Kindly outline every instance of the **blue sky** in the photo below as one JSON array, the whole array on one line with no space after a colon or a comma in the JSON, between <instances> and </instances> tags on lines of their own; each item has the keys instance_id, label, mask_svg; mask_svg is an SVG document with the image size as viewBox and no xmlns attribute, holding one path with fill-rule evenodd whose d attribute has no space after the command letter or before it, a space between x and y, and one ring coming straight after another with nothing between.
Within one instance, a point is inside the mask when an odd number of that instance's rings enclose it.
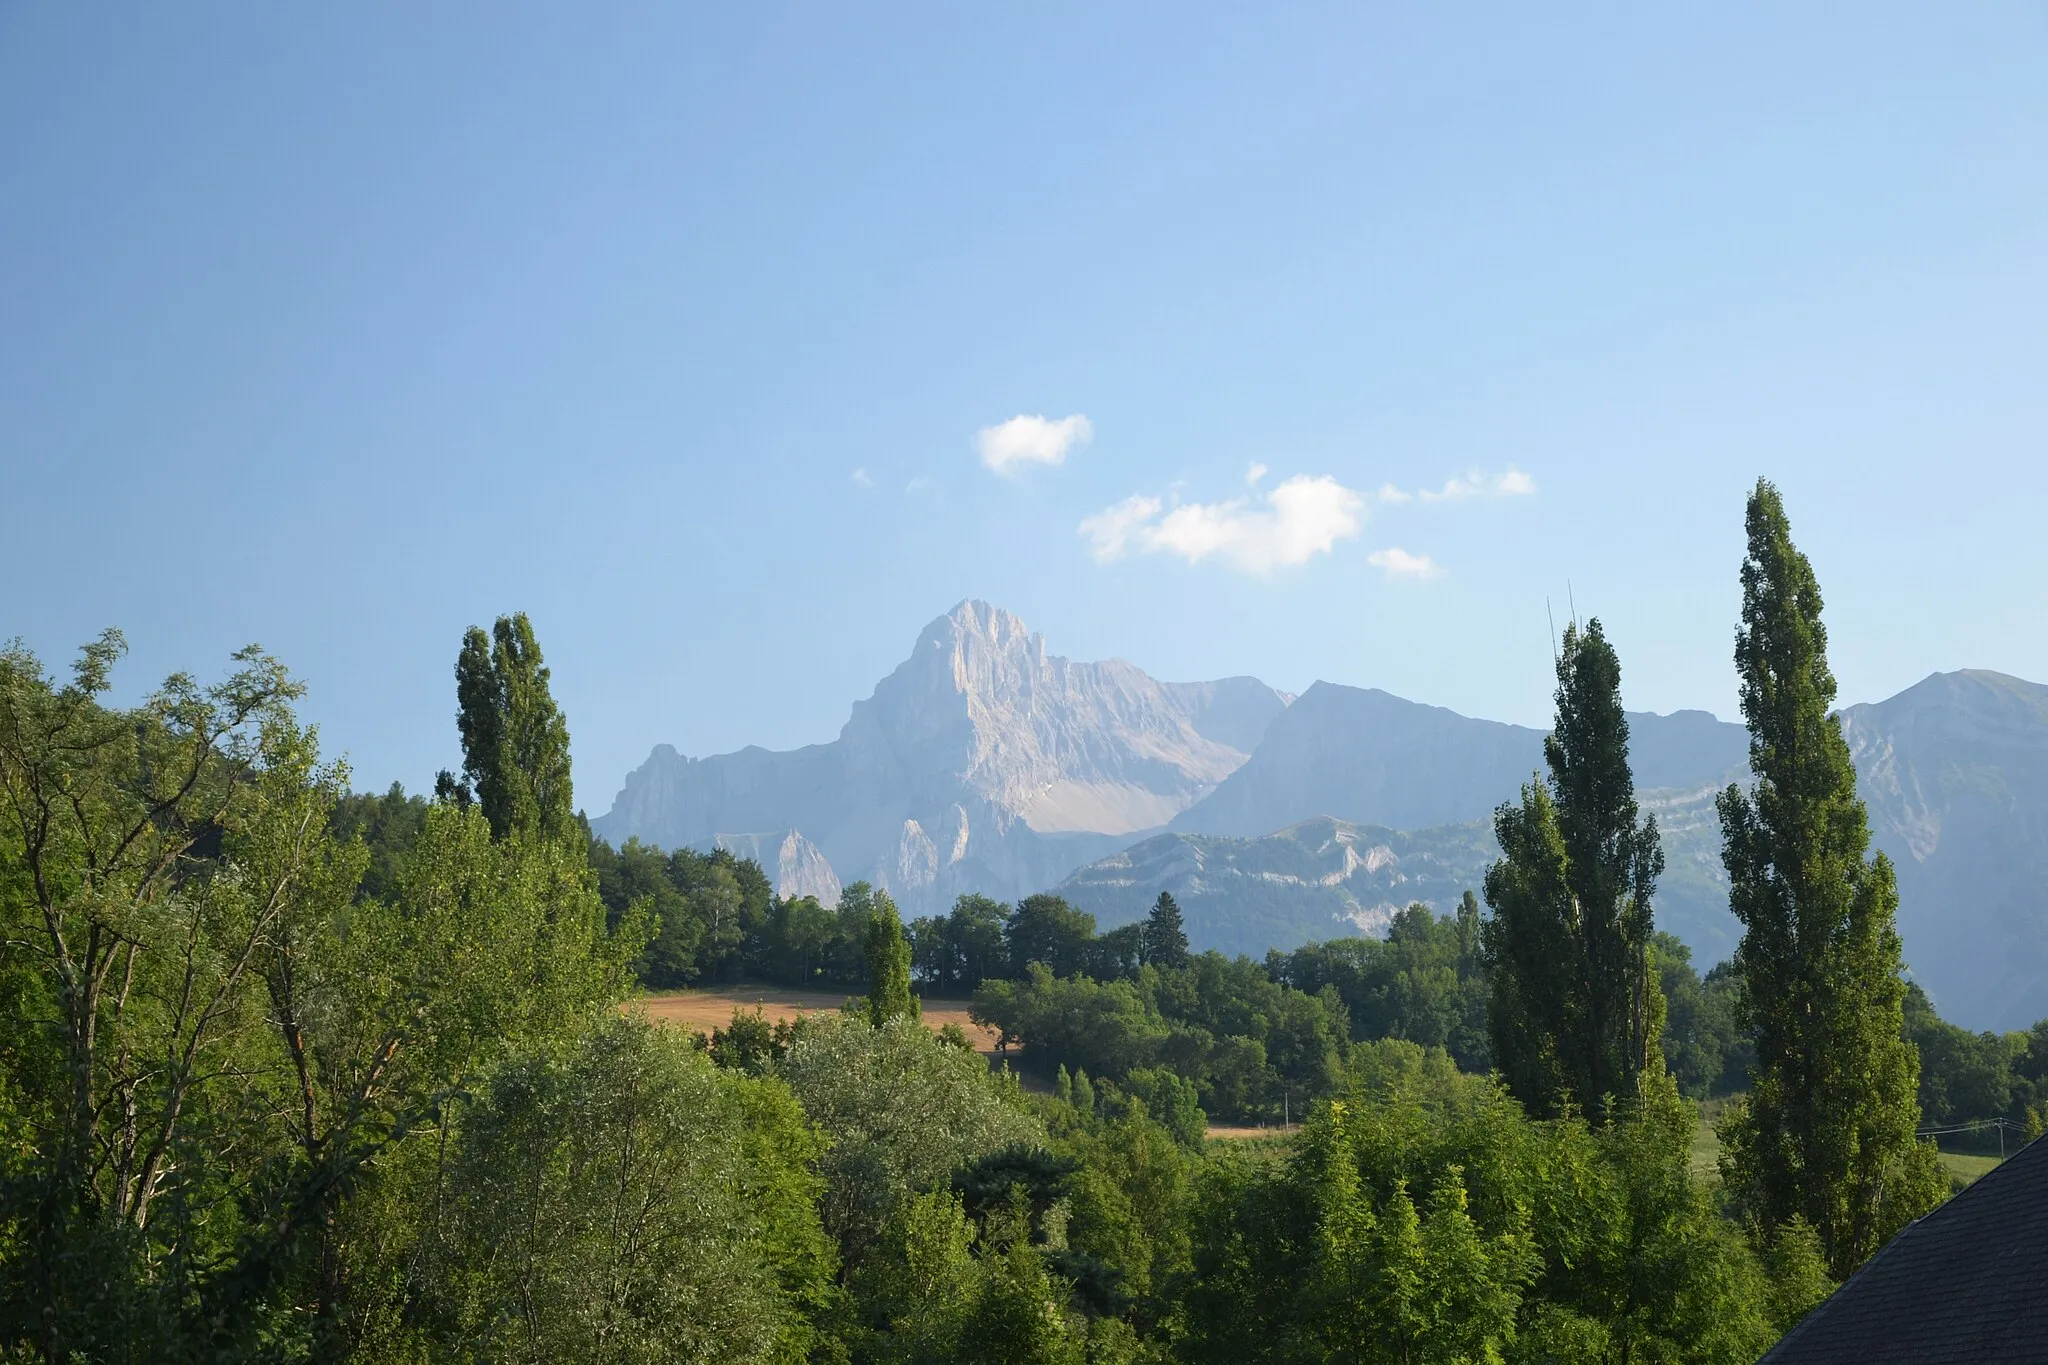
<instances>
[{"instance_id":1,"label":"blue sky","mask_svg":"<svg viewBox=\"0 0 2048 1365\"><path fill-rule=\"evenodd\" d=\"M1253 673L1293 690L1321 677L1540 725L1550 688L1545 600L1602 616L1622 653L1631 706L1735 711L1730 659L1743 493L1760 472L1778 480L1823 583L1844 701L1882 698L1936 670L1980 665L2048 681L2048 79L2048 18L2037 4L1954 6L618 6L0 7L0 624L55 662L108 623L130 634L130 694L174 667L214 675L234 647L260 640L309 681L308 711L365 785L422 784L456 757L451 666L462 627L517 608L533 615L576 741L580 801L597 812L655 741L692 753L827 740L931 618L970 594L1008 605L1069 657L1123 656L1168 679Z\"/></svg>"}]
</instances>

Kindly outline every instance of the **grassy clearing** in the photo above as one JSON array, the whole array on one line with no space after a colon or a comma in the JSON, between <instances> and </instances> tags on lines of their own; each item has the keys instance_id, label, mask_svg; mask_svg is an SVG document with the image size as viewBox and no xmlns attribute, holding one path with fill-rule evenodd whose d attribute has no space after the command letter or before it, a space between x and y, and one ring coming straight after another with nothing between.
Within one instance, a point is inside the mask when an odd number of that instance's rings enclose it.
<instances>
[{"instance_id":1,"label":"grassy clearing","mask_svg":"<svg viewBox=\"0 0 2048 1365\"><path fill-rule=\"evenodd\" d=\"M1693 1136L1689 1158L1690 1171L1695 1178L1717 1184L1719 1177L1718 1163L1721 1152L1721 1145L1711 1122L1703 1117Z\"/></svg>"},{"instance_id":2,"label":"grassy clearing","mask_svg":"<svg viewBox=\"0 0 2048 1365\"><path fill-rule=\"evenodd\" d=\"M1954 1180L1965 1186L1972 1183L2000 1164L2000 1158L1994 1155L1984 1155L1942 1152L1940 1156L1941 1163Z\"/></svg>"},{"instance_id":3,"label":"grassy clearing","mask_svg":"<svg viewBox=\"0 0 2048 1365\"><path fill-rule=\"evenodd\" d=\"M1698 1101L1699 1123L1692 1139L1689 1164L1694 1177L1718 1185L1721 1148L1716 1129L1733 1100L1731 1096Z\"/></svg>"},{"instance_id":4,"label":"grassy clearing","mask_svg":"<svg viewBox=\"0 0 2048 1365\"><path fill-rule=\"evenodd\" d=\"M1704 1101L1701 1105L1701 1119L1691 1144L1690 1167L1694 1177L1718 1183L1718 1160L1722 1149L1714 1129L1731 1101L1725 1099ZM2001 1163L1997 1156L1943 1151L1939 1157L1942 1166L1959 1186L1968 1186Z\"/></svg>"},{"instance_id":5,"label":"grassy clearing","mask_svg":"<svg viewBox=\"0 0 2048 1365\"><path fill-rule=\"evenodd\" d=\"M759 1009L770 1023L814 1013L837 1011L853 992L821 992L745 984L713 989L696 989L648 994L630 1002L628 1008L642 1009L651 1020L709 1033L728 1024L734 1012ZM922 1020L935 1031L950 1023L957 1024L982 1054L993 1055L996 1032L976 1024L968 1017L969 1000L929 998L922 1000Z\"/></svg>"},{"instance_id":6,"label":"grassy clearing","mask_svg":"<svg viewBox=\"0 0 2048 1365\"><path fill-rule=\"evenodd\" d=\"M1276 1124L1241 1125L1219 1124L1212 1123L1205 1129L1209 1139L1239 1143L1257 1143L1283 1144L1290 1141L1298 1132L1301 1125L1296 1123L1284 1127Z\"/></svg>"}]
</instances>

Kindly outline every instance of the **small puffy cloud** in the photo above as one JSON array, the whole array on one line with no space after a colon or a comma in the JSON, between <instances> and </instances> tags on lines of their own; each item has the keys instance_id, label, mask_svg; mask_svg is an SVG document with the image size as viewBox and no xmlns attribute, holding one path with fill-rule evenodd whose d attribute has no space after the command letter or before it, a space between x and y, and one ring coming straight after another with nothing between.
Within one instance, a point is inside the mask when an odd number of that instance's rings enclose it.
<instances>
[{"instance_id":1,"label":"small puffy cloud","mask_svg":"<svg viewBox=\"0 0 2048 1365\"><path fill-rule=\"evenodd\" d=\"M1417 496L1425 502L1454 501L1488 497L1512 497L1533 495L1536 490L1533 478L1511 467L1501 475L1489 476L1475 471L1449 479L1440 490L1419 490Z\"/></svg>"},{"instance_id":2,"label":"small puffy cloud","mask_svg":"<svg viewBox=\"0 0 2048 1365\"><path fill-rule=\"evenodd\" d=\"M1413 554L1398 547L1390 547L1368 554L1368 563L1380 569L1391 579L1425 580L1440 576L1442 569L1426 554Z\"/></svg>"},{"instance_id":3,"label":"small puffy cloud","mask_svg":"<svg viewBox=\"0 0 2048 1365\"><path fill-rule=\"evenodd\" d=\"M1263 574L1275 568L1296 565L1332 549L1337 541L1357 535L1364 517L1364 496L1327 476L1296 475L1262 496L1246 495L1209 504L1185 503L1168 509L1156 498L1134 496L1083 521L1078 530L1091 541L1091 551L1099 562L1111 562L1131 551L1175 554L1194 564L1215 555L1244 571Z\"/></svg>"},{"instance_id":4,"label":"small puffy cloud","mask_svg":"<svg viewBox=\"0 0 2048 1365\"><path fill-rule=\"evenodd\" d=\"M1248 465L1245 477L1245 481L1248 486L1258 484L1264 477L1268 471L1268 466L1261 462L1254 461Z\"/></svg>"},{"instance_id":5,"label":"small puffy cloud","mask_svg":"<svg viewBox=\"0 0 2048 1365\"><path fill-rule=\"evenodd\" d=\"M1107 563L1123 557L1132 541L1162 510L1160 499L1139 495L1134 495L1082 521L1077 530L1090 541L1090 552L1098 562Z\"/></svg>"},{"instance_id":6,"label":"small puffy cloud","mask_svg":"<svg viewBox=\"0 0 2048 1365\"><path fill-rule=\"evenodd\" d=\"M864 468L857 468L852 471L851 479L854 484L863 488L872 487L874 482L868 471Z\"/></svg>"},{"instance_id":7,"label":"small puffy cloud","mask_svg":"<svg viewBox=\"0 0 2048 1365\"><path fill-rule=\"evenodd\" d=\"M1414 495L1397 487L1390 483L1384 483L1375 496L1381 503L1396 504L1406 503L1413 500Z\"/></svg>"},{"instance_id":8,"label":"small puffy cloud","mask_svg":"<svg viewBox=\"0 0 2048 1365\"><path fill-rule=\"evenodd\" d=\"M983 464L997 475L1007 476L1024 466L1036 464L1059 466L1072 449L1089 443L1093 436L1092 426L1085 414L1073 414L1057 420L1036 416L1020 415L996 425L982 428L977 435L977 445Z\"/></svg>"}]
</instances>

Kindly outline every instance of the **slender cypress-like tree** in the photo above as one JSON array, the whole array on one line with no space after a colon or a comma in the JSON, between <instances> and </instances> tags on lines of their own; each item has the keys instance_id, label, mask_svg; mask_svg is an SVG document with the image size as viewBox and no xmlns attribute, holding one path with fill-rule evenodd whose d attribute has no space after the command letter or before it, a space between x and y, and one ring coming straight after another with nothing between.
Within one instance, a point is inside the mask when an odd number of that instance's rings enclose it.
<instances>
[{"instance_id":1,"label":"slender cypress-like tree","mask_svg":"<svg viewBox=\"0 0 2048 1365\"><path fill-rule=\"evenodd\" d=\"M1650 950L1652 894L1664 862L1654 817L1639 817L1628 758L1628 725L1621 705L1619 660L1597 620L1567 628L1557 666L1556 723L1544 746L1549 780L1535 780L1495 814L1496 835L1504 856L1486 873L1485 892L1494 913L1482 934L1493 988L1487 1014L1496 1060L1510 1089L1532 1112L1549 1115L1570 1101L1595 1118L1605 1116L1610 1100L1633 1100L1645 1076L1661 1072L1662 995Z\"/></svg>"},{"instance_id":2,"label":"slender cypress-like tree","mask_svg":"<svg viewBox=\"0 0 2048 1365\"><path fill-rule=\"evenodd\" d=\"M456 667L460 730L464 752L464 775L494 834L502 839L517 831L551 841L581 837L574 814L568 735L565 719L550 693L550 676L528 618L520 613L497 619L491 637L475 626L466 631ZM455 792L452 781L442 784L445 791Z\"/></svg>"},{"instance_id":3,"label":"slender cypress-like tree","mask_svg":"<svg viewBox=\"0 0 2048 1365\"><path fill-rule=\"evenodd\" d=\"M1142 959L1146 964L1168 967L1178 967L1186 965L1190 948L1183 924L1182 913L1170 892L1161 891L1145 922L1142 934Z\"/></svg>"},{"instance_id":4,"label":"slender cypress-like tree","mask_svg":"<svg viewBox=\"0 0 2048 1365\"><path fill-rule=\"evenodd\" d=\"M1916 1141L1918 1054L1902 1036L1902 949L1895 925L1897 890L1891 865L1882 853L1867 861L1869 831L1848 749L1832 706L1837 688L1827 661L1821 597L1811 565L1793 544L1779 492L1761 479L1748 501L1742 616L1735 651L1755 789L1731 786L1718 798L1732 909L1745 928L1736 956L1757 1058L1748 1100L1722 1126L1724 1178L1762 1231L1802 1218L1816 1231L1832 1275L1843 1279L1906 1223L1939 1201L1945 1187L1931 1144Z\"/></svg>"},{"instance_id":5,"label":"slender cypress-like tree","mask_svg":"<svg viewBox=\"0 0 2048 1365\"><path fill-rule=\"evenodd\" d=\"M866 931L864 946L869 978L868 1011L870 1022L878 1027L889 1020L901 1017L918 1018L921 1012L919 1002L910 987L910 949L894 904L886 894L879 892L875 894Z\"/></svg>"}]
</instances>

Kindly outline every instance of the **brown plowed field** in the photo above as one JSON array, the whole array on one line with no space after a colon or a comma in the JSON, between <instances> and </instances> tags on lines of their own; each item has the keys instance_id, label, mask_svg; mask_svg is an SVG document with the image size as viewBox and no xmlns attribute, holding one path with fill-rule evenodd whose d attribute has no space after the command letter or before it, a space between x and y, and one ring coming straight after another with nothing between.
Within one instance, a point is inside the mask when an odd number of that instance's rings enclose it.
<instances>
[{"instance_id":1,"label":"brown plowed field","mask_svg":"<svg viewBox=\"0 0 2048 1365\"><path fill-rule=\"evenodd\" d=\"M770 1022L822 1011L836 1011L852 992L809 992L769 986L741 986L711 990L690 990L652 994L631 1002L628 1007L642 1009L654 1021L675 1024L690 1030L707 1032L726 1026L735 1010L750 1011L758 1007ZM956 1022L980 1052L993 1056L996 1031L977 1025L968 1017L968 1000L927 998L922 1001L922 1020L935 1030Z\"/></svg>"}]
</instances>

